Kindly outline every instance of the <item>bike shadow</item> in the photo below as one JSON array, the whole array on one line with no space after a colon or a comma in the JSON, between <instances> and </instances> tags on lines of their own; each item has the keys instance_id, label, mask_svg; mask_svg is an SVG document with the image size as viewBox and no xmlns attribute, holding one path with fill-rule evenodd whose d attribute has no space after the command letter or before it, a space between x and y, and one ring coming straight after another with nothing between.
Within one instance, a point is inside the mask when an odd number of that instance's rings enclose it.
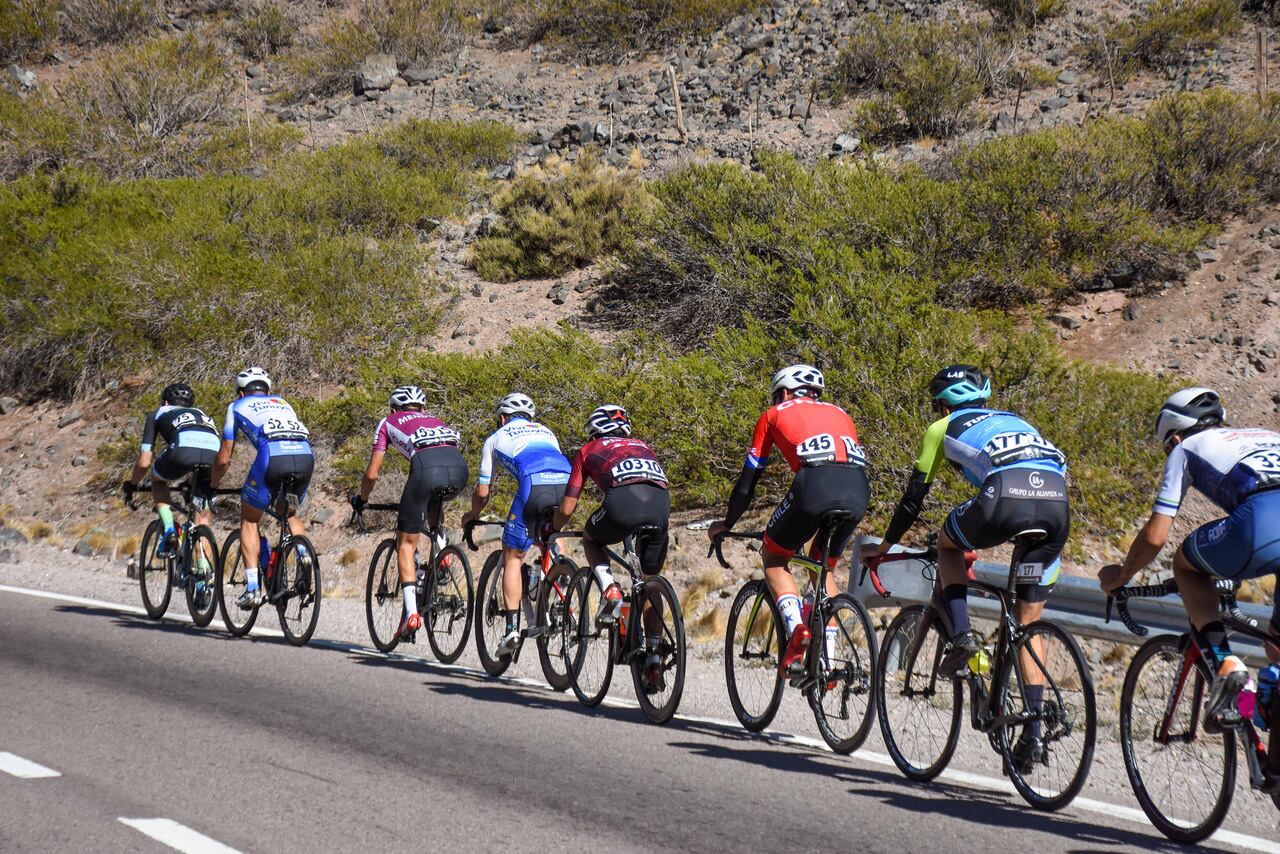
<instances>
[{"instance_id":1,"label":"bike shadow","mask_svg":"<svg viewBox=\"0 0 1280 854\"><path fill-rule=\"evenodd\" d=\"M204 627L198 627L191 623L179 620L167 614L159 620L154 620L144 615L128 613L106 607L84 605L63 604L55 606L56 611L109 619L118 627L137 630L150 630L172 635L181 635L225 641L231 640L261 642L272 644L288 645L286 640L282 637L255 635L237 638L226 631L220 623Z\"/></svg>"}]
</instances>

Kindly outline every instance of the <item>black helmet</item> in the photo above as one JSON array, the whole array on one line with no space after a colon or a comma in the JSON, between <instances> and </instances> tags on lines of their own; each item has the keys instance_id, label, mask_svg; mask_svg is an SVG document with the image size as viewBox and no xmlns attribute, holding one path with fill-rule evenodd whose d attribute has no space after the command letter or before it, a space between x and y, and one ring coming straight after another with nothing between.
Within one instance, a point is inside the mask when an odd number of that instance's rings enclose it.
<instances>
[{"instance_id":1,"label":"black helmet","mask_svg":"<svg viewBox=\"0 0 1280 854\"><path fill-rule=\"evenodd\" d=\"M934 401L953 407L988 399L991 394L991 381L979 368L969 365L958 364L945 367L934 376L929 385L929 395Z\"/></svg>"},{"instance_id":2,"label":"black helmet","mask_svg":"<svg viewBox=\"0 0 1280 854\"><path fill-rule=\"evenodd\" d=\"M195 400L194 392L190 384L179 382L168 385L162 392L162 402L168 404L181 407L193 407Z\"/></svg>"}]
</instances>

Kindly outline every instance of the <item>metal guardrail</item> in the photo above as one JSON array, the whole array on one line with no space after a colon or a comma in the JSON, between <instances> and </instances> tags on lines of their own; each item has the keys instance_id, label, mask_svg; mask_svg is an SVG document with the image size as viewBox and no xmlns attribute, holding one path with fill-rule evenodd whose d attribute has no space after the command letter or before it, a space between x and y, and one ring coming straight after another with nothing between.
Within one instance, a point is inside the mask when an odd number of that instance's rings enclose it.
<instances>
[{"instance_id":1,"label":"metal guardrail","mask_svg":"<svg viewBox=\"0 0 1280 854\"><path fill-rule=\"evenodd\" d=\"M1093 578L1061 575L1046 605L1046 615L1078 637L1096 638L1116 643L1140 644L1146 639L1130 633L1119 620L1104 622L1106 596ZM861 581L859 554L862 546L878 543L878 538L860 537L854 547L848 592L870 609L928 603L933 591L933 566L921 560L889 562L880 568L880 578L891 596L883 599L872 587L869 578ZM1178 634L1187 631L1188 621L1180 598L1175 595L1159 598L1129 600L1130 613L1141 624L1151 629L1151 635L1165 632ZM979 580L1001 586L1008 582L1009 567L980 561L974 568ZM1235 636L1233 645L1244 658L1256 663L1266 663L1261 645L1247 637ZM968 608L975 616L993 618L999 613L995 600L971 593ZM1243 602L1240 607L1244 614L1263 626L1271 617L1271 608Z\"/></svg>"}]
</instances>

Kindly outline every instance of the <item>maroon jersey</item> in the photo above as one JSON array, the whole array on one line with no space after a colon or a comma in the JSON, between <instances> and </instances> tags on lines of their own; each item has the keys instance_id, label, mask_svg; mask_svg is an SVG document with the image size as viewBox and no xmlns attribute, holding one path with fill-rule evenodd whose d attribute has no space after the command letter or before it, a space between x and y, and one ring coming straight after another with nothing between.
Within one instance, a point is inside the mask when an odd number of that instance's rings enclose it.
<instances>
[{"instance_id":1,"label":"maroon jersey","mask_svg":"<svg viewBox=\"0 0 1280 854\"><path fill-rule=\"evenodd\" d=\"M666 475L653 450L648 444L638 439L606 436L591 440L578 451L574 458L569 482L565 492L566 497L578 497L588 476L604 491L620 486L637 483L646 483L666 489L668 484Z\"/></svg>"}]
</instances>

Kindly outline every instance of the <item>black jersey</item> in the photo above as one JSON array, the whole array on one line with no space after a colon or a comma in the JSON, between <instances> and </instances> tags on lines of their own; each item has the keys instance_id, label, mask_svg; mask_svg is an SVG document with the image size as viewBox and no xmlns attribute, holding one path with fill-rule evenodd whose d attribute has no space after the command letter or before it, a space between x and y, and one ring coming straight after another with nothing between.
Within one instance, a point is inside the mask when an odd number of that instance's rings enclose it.
<instances>
[{"instance_id":1,"label":"black jersey","mask_svg":"<svg viewBox=\"0 0 1280 854\"><path fill-rule=\"evenodd\" d=\"M169 447L193 447L218 450L220 445L219 432L213 419L198 408L165 405L148 415L144 427L141 448L143 452L152 450L158 435Z\"/></svg>"}]
</instances>

